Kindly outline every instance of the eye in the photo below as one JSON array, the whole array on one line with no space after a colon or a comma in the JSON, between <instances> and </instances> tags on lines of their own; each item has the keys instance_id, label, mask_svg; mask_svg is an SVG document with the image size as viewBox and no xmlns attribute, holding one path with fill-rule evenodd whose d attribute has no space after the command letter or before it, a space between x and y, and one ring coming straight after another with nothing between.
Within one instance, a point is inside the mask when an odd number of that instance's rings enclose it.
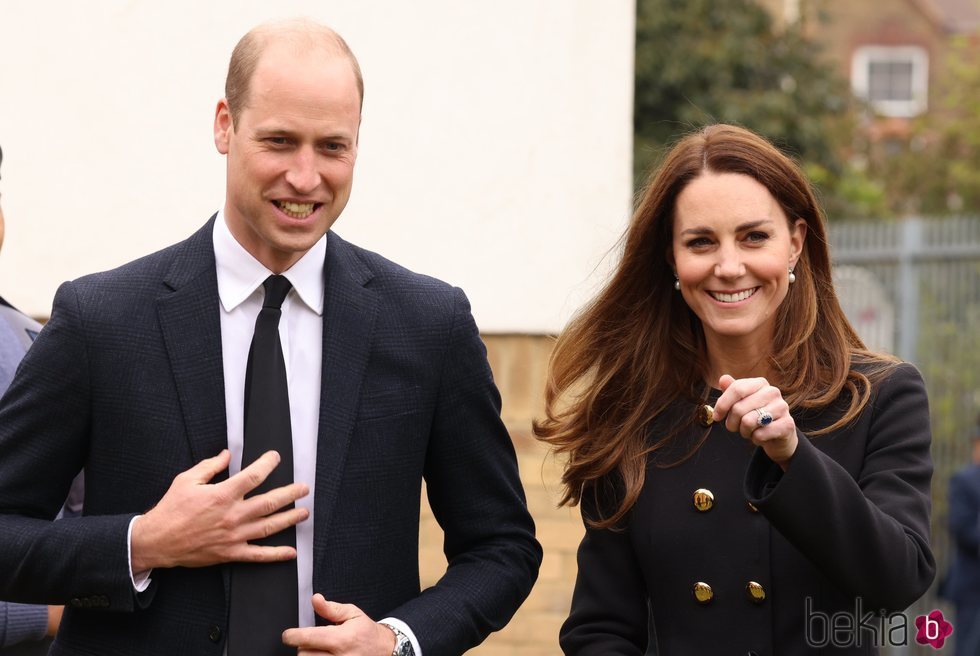
<instances>
[{"instance_id":1,"label":"eye","mask_svg":"<svg viewBox=\"0 0 980 656\"><path fill-rule=\"evenodd\" d=\"M686 247L693 249L702 249L706 248L711 245L711 240L706 237L695 237L690 239L685 243Z\"/></svg>"},{"instance_id":2,"label":"eye","mask_svg":"<svg viewBox=\"0 0 980 656\"><path fill-rule=\"evenodd\" d=\"M263 140L267 144L274 147L281 147L285 146L289 144L288 138L283 136L271 136L273 137L268 137Z\"/></svg>"},{"instance_id":3,"label":"eye","mask_svg":"<svg viewBox=\"0 0 980 656\"><path fill-rule=\"evenodd\" d=\"M747 242L759 244L766 242L770 237L768 233L761 231L752 231L747 234L745 238Z\"/></svg>"}]
</instances>

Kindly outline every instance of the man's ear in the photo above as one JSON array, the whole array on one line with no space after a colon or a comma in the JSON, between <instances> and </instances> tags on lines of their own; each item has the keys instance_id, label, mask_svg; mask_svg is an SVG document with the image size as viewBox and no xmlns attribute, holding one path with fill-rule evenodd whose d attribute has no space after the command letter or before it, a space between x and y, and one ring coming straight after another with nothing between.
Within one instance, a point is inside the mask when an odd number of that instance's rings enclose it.
<instances>
[{"instance_id":1,"label":"man's ear","mask_svg":"<svg viewBox=\"0 0 980 656\"><path fill-rule=\"evenodd\" d=\"M219 153L227 155L231 134L234 130L233 123L230 110L226 99L222 98L217 104L214 122L214 139L216 148Z\"/></svg>"}]
</instances>

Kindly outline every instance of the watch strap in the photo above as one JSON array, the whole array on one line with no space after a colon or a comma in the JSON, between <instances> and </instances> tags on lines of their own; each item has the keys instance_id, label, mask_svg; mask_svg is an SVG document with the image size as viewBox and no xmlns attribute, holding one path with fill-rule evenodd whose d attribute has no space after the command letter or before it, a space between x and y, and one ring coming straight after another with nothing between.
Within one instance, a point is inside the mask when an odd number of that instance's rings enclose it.
<instances>
[{"instance_id":1,"label":"watch strap","mask_svg":"<svg viewBox=\"0 0 980 656\"><path fill-rule=\"evenodd\" d=\"M391 656L415 656L415 652L410 638L401 630L397 627L386 622L378 622L391 629L395 635L396 643Z\"/></svg>"}]
</instances>

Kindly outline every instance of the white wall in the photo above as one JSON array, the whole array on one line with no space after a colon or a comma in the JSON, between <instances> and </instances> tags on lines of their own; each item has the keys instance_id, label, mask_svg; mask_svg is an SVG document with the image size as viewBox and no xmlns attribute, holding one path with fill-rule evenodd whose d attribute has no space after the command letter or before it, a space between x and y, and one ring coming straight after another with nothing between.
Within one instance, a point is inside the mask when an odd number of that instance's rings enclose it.
<instances>
[{"instance_id":1,"label":"white wall","mask_svg":"<svg viewBox=\"0 0 980 656\"><path fill-rule=\"evenodd\" d=\"M631 127L634 0L340 0L220 1L176 0L0 0L0 143L5 153L0 188L8 232L0 261L0 293L27 312L46 317L58 283L89 272L109 268L179 240L201 225L224 201L224 160L213 148L212 119L231 49L243 33L262 20L305 15L330 23L347 39L362 65L366 86L360 149L352 201L334 228L343 236L412 268L464 287L483 332L553 332L594 289L597 267L624 227L631 203Z\"/></svg>"}]
</instances>

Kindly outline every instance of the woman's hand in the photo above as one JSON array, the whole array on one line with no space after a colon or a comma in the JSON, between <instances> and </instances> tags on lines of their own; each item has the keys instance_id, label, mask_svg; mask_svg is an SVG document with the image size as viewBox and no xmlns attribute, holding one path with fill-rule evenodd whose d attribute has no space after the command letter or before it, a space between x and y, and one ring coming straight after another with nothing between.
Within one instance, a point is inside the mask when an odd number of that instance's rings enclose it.
<instances>
[{"instance_id":1,"label":"woman's hand","mask_svg":"<svg viewBox=\"0 0 980 656\"><path fill-rule=\"evenodd\" d=\"M789 411L788 404L783 400L780 390L773 386L764 378L753 378L737 379L727 374L720 377L719 384L722 393L714 406L713 421L723 421L729 431L736 432L764 450L767 456L785 471L798 445L798 439L795 422Z\"/></svg>"}]
</instances>

